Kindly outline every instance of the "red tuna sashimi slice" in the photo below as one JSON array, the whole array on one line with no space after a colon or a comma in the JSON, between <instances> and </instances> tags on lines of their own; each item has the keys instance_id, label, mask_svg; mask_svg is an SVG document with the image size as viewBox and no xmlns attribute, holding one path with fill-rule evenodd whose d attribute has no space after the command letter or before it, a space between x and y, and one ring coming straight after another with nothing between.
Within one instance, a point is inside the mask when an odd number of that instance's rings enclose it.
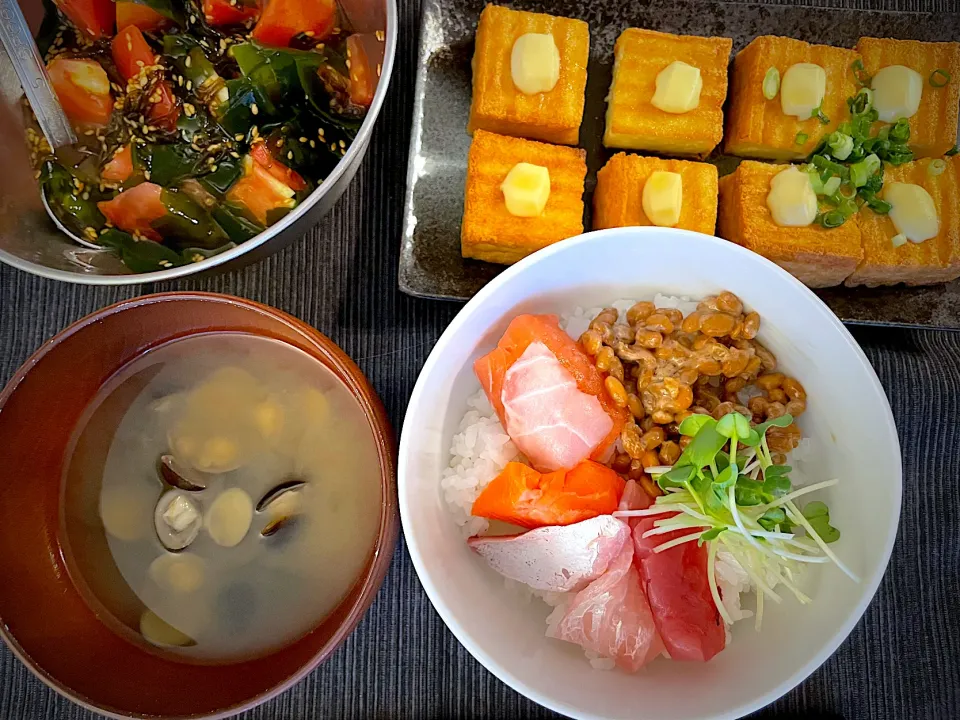
<instances>
[{"instance_id":1,"label":"red tuna sashimi slice","mask_svg":"<svg viewBox=\"0 0 960 720\"><path fill-rule=\"evenodd\" d=\"M596 397L613 424L607 436L592 452L591 458L603 460L617 439L629 416L628 411L615 405L605 389L603 376L595 366L592 360L570 336L560 328L557 315L520 315L511 322L495 349L475 362L474 369L488 398L506 428L502 395L504 380L508 370L523 354L532 342L542 342L556 357L559 362L574 378L580 391Z\"/></svg>"},{"instance_id":2,"label":"red tuna sashimi slice","mask_svg":"<svg viewBox=\"0 0 960 720\"><path fill-rule=\"evenodd\" d=\"M620 510L641 510L649 508L654 503L652 499L637 481L630 479L626 483L618 508Z\"/></svg>"},{"instance_id":3,"label":"red tuna sashimi slice","mask_svg":"<svg viewBox=\"0 0 960 720\"><path fill-rule=\"evenodd\" d=\"M504 378L501 396L505 429L517 447L537 470L548 472L573 467L586 458L606 439L614 423L604 410L597 397L580 391L576 381L544 344L538 341L530 344L518 360L508 369Z\"/></svg>"},{"instance_id":4,"label":"red tuna sashimi slice","mask_svg":"<svg viewBox=\"0 0 960 720\"><path fill-rule=\"evenodd\" d=\"M614 659L619 666L633 673L663 652L663 645L658 633L653 615L638 572L633 563L634 550L631 543L627 543L605 573L576 595L557 626L548 634L552 637L577 644L604 657Z\"/></svg>"},{"instance_id":5,"label":"red tuna sashimi slice","mask_svg":"<svg viewBox=\"0 0 960 720\"><path fill-rule=\"evenodd\" d=\"M707 549L693 540L658 553L653 552L654 547L692 532L684 530L642 538L643 534L654 527L655 521L667 516L640 518L633 532L636 556L660 635L672 659L679 660L708 661L725 647L725 627L712 598L707 573Z\"/></svg>"},{"instance_id":6,"label":"red tuna sashimi slice","mask_svg":"<svg viewBox=\"0 0 960 720\"><path fill-rule=\"evenodd\" d=\"M609 515L603 515L571 525L543 527L520 535L493 537L475 537L468 539L468 545L486 560L491 567L502 575L526 584L538 590L557 592L567 592L580 589L604 573L612 560L619 555L625 544L632 546L630 527Z\"/></svg>"}]
</instances>

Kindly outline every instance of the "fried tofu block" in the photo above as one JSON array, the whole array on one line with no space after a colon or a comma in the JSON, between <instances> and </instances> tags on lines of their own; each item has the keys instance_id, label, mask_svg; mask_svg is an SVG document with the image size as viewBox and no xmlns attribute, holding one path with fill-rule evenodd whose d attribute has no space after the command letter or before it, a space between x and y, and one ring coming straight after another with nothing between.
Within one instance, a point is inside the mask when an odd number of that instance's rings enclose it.
<instances>
[{"instance_id":1,"label":"fried tofu block","mask_svg":"<svg viewBox=\"0 0 960 720\"><path fill-rule=\"evenodd\" d=\"M958 105L960 101L960 42L924 42L905 40L866 38L860 38L856 48L863 61L865 72L871 76L881 69L893 65L901 65L917 71L922 76L923 86L919 110L909 121L911 132L909 144L917 158L942 156L957 143L958 127ZM931 75L938 69L950 74L951 79L940 88L930 84ZM937 77L936 82L944 82L943 77Z\"/></svg>"},{"instance_id":2,"label":"fried tofu block","mask_svg":"<svg viewBox=\"0 0 960 720\"><path fill-rule=\"evenodd\" d=\"M897 284L920 285L950 281L960 276L960 155L947 159L945 172L933 176L928 170L933 159L923 159L895 167L886 166L883 183L899 182L920 185L931 195L939 217L939 234L934 238L918 243L908 242L898 247L893 246L892 239L898 232L889 216L877 214L866 208L857 213L856 221L860 229L864 251L864 257L857 269L846 281L847 286L867 285L872 286Z\"/></svg>"},{"instance_id":3,"label":"fried tofu block","mask_svg":"<svg viewBox=\"0 0 960 720\"><path fill-rule=\"evenodd\" d=\"M502 136L479 130L475 134L469 153L466 181L465 204L461 233L462 256L502 264L511 264L542 248L583 232L583 202L584 180L586 173L585 150L556 146L528 140ZM509 171L520 161L546 167L550 176L550 193L543 211L538 217L517 217L508 212L501 186Z\"/></svg>"},{"instance_id":4,"label":"fried tofu block","mask_svg":"<svg viewBox=\"0 0 960 720\"><path fill-rule=\"evenodd\" d=\"M577 145L583 112L589 50L589 31L586 22L538 13L519 11L488 4L481 14L476 35L475 52L473 59L473 95L468 130L471 134L480 129L500 134L532 138L560 144ZM560 55L559 81L549 92L526 95L515 87L511 72L511 56L514 43L521 36L528 33L552 34Z\"/></svg>"},{"instance_id":5,"label":"fried tofu block","mask_svg":"<svg viewBox=\"0 0 960 720\"><path fill-rule=\"evenodd\" d=\"M814 45L798 40L773 36L762 36L755 39L735 57L732 76L731 101L728 112L725 145L725 152L736 156L784 161L806 158L821 139L849 117L847 99L855 95L858 89L852 67L858 56L855 51L822 45ZM825 125L816 117L800 121L794 116L783 113L779 94L771 100L765 99L762 87L765 75L771 67L777 68L782 79L788 68L799 63L819 64L826 73L826 90L821 109L830 122Z\"/></svg>"},{"instance_id":6,"label":"fried tofu block","mask_svg":"<svg viewBox=\"0 0 960 720\"><path fill-rule=\"evenodd\" d=\"M613 76L608 103L604 144L609 147L652 151L661 153L705 157L717 146L723 135L723 105L727 92L727 72L732 44L731 38L684 36L628 27L616 40ZM668 113L651 104L658 74L674 61L681 61L699 68L703 85L698 106L689 112L681 114Z\"/></svg>"},{"instance_id":7,"label":"fried tofu block","mask_svg":"<svg viewBox=\"0 0 960 720\"><path fill-rule=\"evenodd\" d=\"M827 287L840 284L855 270L862 257L860 231L855 221L848 221L838 228L827 229L815 224L805 227L781 227L774 222L766 202L772 178L786 166L744 160L733 174L721 178L719 182L720 198L719 202L718 235L747 248L778 264L810 287Z\"/></svg>"},{"instance_id":8,"label":"fried tofu block","mask_svg":"<svg viewBox=\"0 0 960 720\"><path fill-rule=\"evenodd\" d=\"M682 203L679 222L675 227L713 235L716 228L718 188L718 171L714 165L699 162L643 157L631 154L619 153L612 157L597 174L597 184L593 198L594 204L593 229L634 226L648 226L653 224L644 213L642 202L643 186L654 171L678 172L682 179Z\"/></svg>"}]
</instances>

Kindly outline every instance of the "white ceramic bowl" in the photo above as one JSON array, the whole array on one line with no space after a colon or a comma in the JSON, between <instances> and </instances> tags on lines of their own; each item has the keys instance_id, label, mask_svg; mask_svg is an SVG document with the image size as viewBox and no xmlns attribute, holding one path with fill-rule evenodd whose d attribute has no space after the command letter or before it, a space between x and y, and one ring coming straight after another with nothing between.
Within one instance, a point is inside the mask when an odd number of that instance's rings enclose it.
<instances>
[{"instance_id":1,"label":"white ceramic bowl","mask_svg":"<svg viewBox=\"0 0 960 720\"><path fill-rule=\"evenodd\" d=\"M686 231L652 228L628 228L595 232L554 245L503 272L466 305L437 343L417 382L404 423L399 455L399 500L406 541L423 586L442 619L470 653L505 683L544 706L574 717L690 720L739 717L771 703L807 677L834 652L858 621L873 596L887 564L897 532L902 492L901 457L896 429L886 397L869 362L843 325L812 292L771 262L729 242ZM623 298L651 299L656 292L697 298L728 288L763 316L759 339L774 352L786 372L799 378L808 392L808 410L799 421L806 436L812 438L821 454L804 466L818 479L841 478L840 484L816 495L829 503L832 523L843 531L833 548L862 579L857 585L831 564L809 575L805 588L815 602L805 608L788 596L779 607L767 602L762 631L756 634L750 619L735 626L730 646L706 665L658 660L634 675L592 670L579 647L544 637L547 607L537 600L525 605L467 547L442 498L439 479L449 460L449 444L465 411L467 398L480 388L472 372L472 361L492 348L512 317L521 312L570 312L576 307L595 307Z\"/></svg>"}]
</instances>

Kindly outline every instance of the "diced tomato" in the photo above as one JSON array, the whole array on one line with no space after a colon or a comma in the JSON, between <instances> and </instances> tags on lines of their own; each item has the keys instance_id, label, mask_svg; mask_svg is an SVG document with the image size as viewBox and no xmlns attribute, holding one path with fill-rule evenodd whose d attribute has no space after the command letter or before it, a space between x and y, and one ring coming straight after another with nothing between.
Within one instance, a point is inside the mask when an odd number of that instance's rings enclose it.
<instances>
[{"instance_id":1,"label":"diced tomato","mask_svg":"<svg viewBox=\"0 0 960 720\"><path fill-rule=\"evenodd\" d=\"M252 33L252 37L259 42L269 46L284 47L289 45L292 38L301 33L307 33L318 42L328 37L335 26L337 14L336 0L267 0L259 20Z\"/></svg>"},{"instance_id":2,"label":"diced tomato","mask_svg":"<svg viewBox=\"0 0 960 720\"><path fill-rule=\"evenodd\" d=\"M355 34L348 37L346 44L350 78L349 93L351 101L356 105L369 107L373 99L378 80L376 64L372 59L371 43L380 43L374 35L363 36Z\"/></svg>"},{"instance_id":3,"label":"diced tomato","mask_svg":"<svg viewBox=\"0 0 960 720\"><path fill-rule=\"evenodd\" d=\"M112 56L119 71L126 81L137 76L142 68L156 65L160 62L147 43L140 29L134 25L129 25L121 30L112 41ZM174 130L181 112L168 81L162 80L159 85L158 100L151 107L148 116L152 124L170 131Z\"/></svg>"},{"instance_id":4,"label":"diced tomato","mask_svg":"<svg viewBox=\"0 0 960 720\"><path fill-rule=\"evenodd\" d=\"M268 225L268 215L271 211L294 207L296 203L294 190L278 179L248 154L244 159L244 175L231 187L226 196L228 202L242 206L262 225Z\"/></svg>"},{"instance_id":5,"label":"diced tomato","mask_svg":"<svg viewBox=\"0 0 960 720\"><path fill-rule=\"evenodd\" d=\"M162 187L153 183L145 182L124 191L111 200L99 202L98 207L108 221L121 230L158 242L162 241L162 237L153 227L152 223L165 216L168 212L161 199Z\"/></svg>"},{"instance_id":6,"label":"diced tomato","mask_svg":"<svg viewBox=\"0 0 960 720\"><path fill-rule=\"evenodd\" d=\"M134 2L119 0L116 3L116 24L118 31L132 25L143 31L152 31L169 24L170 20L145 4Z\"/></svg>"},{"instance_id":7,"label":"diced tomato","mask_svg":"<svg viewBox=\"0 0 960 720\"><path fill-rule=\"evenodd\" d=\"M101 177L110 182L116 182L123 183L133 174L133 162L131 146L128 144L114 154L114 155L104 166L101 172Z\"/></svg>"},{"instance_id":8,"label":"diced tomato","mask_svg":"<svg viewBox=\"0 0 960 720\"><path fill-rule=\"evenodd\" d=\"M251 147L250 153L254 161L258 164L272 176L288 187L295 191L300 191L306 188L307 184L300 175L283 164L272 155L265 142L258 142Z\"/></svg>"},{"instance_id":9,"label":"diced tomato","mask_svg":"<svg viewBox=\"0 0 960 720\"><path fill-rule=\"evenodd\" d=\"M112 35L114 23L114 15L113 0L56 0L57 6L77 28L93 39L98 39Z\"/></svg>"},{"instance_id":10,"label":"diced tomato","mask_svg":"<svg viewBox=\"0 0 960 720\"><path fill-rule=\"evenodd\" d=\"M603 465L587 460L572 469L543 474L522 463L512 462L487 486L474 503L471 511L473 515L502 521L528 528L534 528L549 525L568 525L615 511L624 489L625 482L617 473Z\"/></svg>"},{"instance_id":11,"label":"diced tomato","mask_svg":"<svg viewBox=\"0 0 960 720\"><path fill-rule=\"evenodd\" d=\"M211 26L238 25L243 24L250 20L256 19L260 12L259 2L255 2L248 4L243 4L235 0L203 0L202 7L205 19Z\"/></svg>"},{"instance_id":12,"label":"diced tomato","mask_svg":"<svg viewBox=\"0 0 960 720\"><path fill-rule=\"evenodd\" d=\"M54 89L66 113L72 122L79 125L87 124L105 126L109 121L113 106L108 76L100 64L94 59L66 58L61 56L53 59L47 67L47 71Z\"/></svg>"}]
</instances>

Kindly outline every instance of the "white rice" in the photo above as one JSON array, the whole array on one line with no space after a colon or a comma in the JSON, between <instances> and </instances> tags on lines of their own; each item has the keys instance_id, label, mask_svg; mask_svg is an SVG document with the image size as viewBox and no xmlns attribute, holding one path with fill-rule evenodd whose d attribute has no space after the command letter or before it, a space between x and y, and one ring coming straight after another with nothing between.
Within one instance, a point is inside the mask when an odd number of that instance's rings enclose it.
<instances>
[{"instance_id":1,"label":"white rice","mask_svg":"<svg viewBox=\"0 0 960 720\"><path fill-rule=\"evenodd\" d=\"M441 487L446 504L465 538L484 534L489 528L488 520L470 515L472 505L486 487L509 463L522 457L502 425L481 388L467 400L468 408L451 443L450 462L441 479ZM753 613L740 607L740 594L754 591L752 581L730 552L719 550L716 564L717 582L722 592L724 606L735 621L751 617ZM553 610L545 617L547 637L553 635L575 594L537 591L524 584L505 578L505 586L520 602L528 603L536 596ZM813 457L815 449L810 438L803 438L790 456L792 482L797 488L811 481L802 468ZM560 324L572 338L579 338L602 308L578 308L570 314L561 316ZM653 300L657 308L678 308L685 316L696 309L697 302L685 297L666 296L658 293ZM615 661L585 649L585 654L594 670L612 670L615 666ZM620 312L621 320L625 321L625 313L636 301L621 298L610 305ZM727 636L728 645L731 637L728 627Z\"/></svg>"}]
</instances>

